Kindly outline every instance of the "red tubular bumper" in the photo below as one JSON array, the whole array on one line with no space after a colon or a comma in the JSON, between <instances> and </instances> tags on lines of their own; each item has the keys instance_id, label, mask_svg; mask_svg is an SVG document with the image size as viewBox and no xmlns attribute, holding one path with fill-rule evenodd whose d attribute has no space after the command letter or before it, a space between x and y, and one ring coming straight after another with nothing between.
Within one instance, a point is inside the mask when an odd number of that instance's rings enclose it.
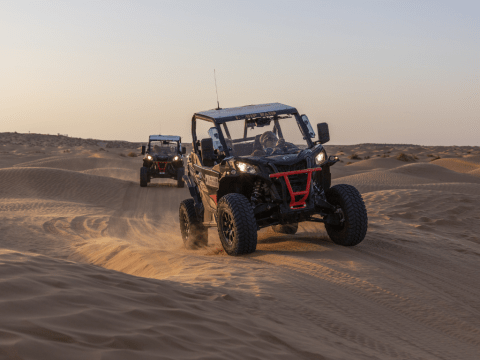
<instances>
[{"instance_id":1,"label":"red tubular bumper","mask_svg":"<svg viewBox=\"0 0 480 360\"><path fill-rule=\"evenodd\" d=\"M310 168L312 169L299 170L277 173L268 175L271 178L277 178L284 177L285 182L291 198L290 205L290 209L299 209L306 206L306 201L309 195L310 189L311 179L312 173L317 171L321 171L321 168ZM308 174L306 187L305 191L293 192L288 176L293 175L300 174L304 174L304 172ZM297 202L295 197L301 195L305 195L299 200Z\"/></svg>"},{"instance_id":2,"label":"red tubular bumper","mask_svg":"<svg viewBox=\"0 0 480 360\"><path fill-rule=\"evenodd\" d=\"M157 167L160 173L165 173L167 164L169 162L157 162Z\"/></svg>"}]
</instances>

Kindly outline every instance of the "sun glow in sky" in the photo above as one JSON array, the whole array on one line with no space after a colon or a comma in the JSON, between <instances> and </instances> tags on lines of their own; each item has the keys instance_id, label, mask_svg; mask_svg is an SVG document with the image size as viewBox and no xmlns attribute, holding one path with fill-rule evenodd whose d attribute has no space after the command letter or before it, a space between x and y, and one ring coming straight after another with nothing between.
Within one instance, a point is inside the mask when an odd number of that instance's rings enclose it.
<instances>
[{"instance_id":1,"label":"sun glow in sky","mask_svg":"<svg viewBox=\"0 0 480 360\"><path fill-rule=\"evenodd\" d=\"M215 67L221 107L278 102L294 106L314 123L329 122L332 144L379 143L408 143L428 145L480 145L480 1L389 1L385 0L343 1L178 1L2 1L0 8L0 133L9 131L65 134L76 137L144 141L153 133L179 135L190 141L190 122L192 113L217 107L213 71Z\"/></svg>"}]
</instances>

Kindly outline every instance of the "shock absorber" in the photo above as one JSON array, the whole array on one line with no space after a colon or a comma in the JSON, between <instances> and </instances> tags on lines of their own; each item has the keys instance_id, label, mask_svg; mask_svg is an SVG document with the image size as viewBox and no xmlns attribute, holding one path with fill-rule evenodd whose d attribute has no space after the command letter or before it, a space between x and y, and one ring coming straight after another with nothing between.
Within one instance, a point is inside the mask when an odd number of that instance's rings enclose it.
<instances>
[{"instance_id":1,"label":"shock absorber","mask_svg":"<svg viewBox=\"0 0 480 360\"><path fill-rule=\"evenodd\" d=\"M321 187L320 188L316 182L313 182L313 186L315 194L316 195L318 195L322 197L323 199L325 196L324 190Z\"/></svg>"},{"instance_id":2,"label":"shock absorber","mask_svg":"<svg viewBox=\"0 0 480 360\"><path fill-rule=\"evenodd\" d=\"M324 208L328 209L332 211L336 211L336 207L327 202L324 190L315 183L314 184L314 190L315 194L314 196L314 200L316 207Z\"/></svg>"},{"instance_id":3,"label":"shock absorber","mask_svg":"<svg viewBox=\"0 0 480 360\"><path fill-rule=\"evenodd\" d=\"M256 180L254 186L251 198L251 200L253 204L257 203L259 199L261 196L261 187L262 183L261 180Z\"/></svg>"}]
</instances>

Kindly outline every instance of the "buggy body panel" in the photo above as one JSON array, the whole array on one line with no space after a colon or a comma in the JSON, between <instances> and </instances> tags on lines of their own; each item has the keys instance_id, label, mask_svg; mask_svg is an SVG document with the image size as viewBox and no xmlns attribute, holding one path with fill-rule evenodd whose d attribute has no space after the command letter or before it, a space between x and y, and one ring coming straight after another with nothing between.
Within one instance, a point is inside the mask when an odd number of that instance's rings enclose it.
<instances>
[{"instance_id":1,"label":"buggy body panel","mask_svg":"<svg viewBox=\"0 0 480 360\"><path fill-rule=\"evenodd\" d=\"M192 116L192 131L193 147L186 169L186 175L198 196L197 212L206 226L216 226L216 210L218 202L225 195L231 193L239 193L251 200L259 228L277 224L286 224L308 219L319 211L315 201L315 196L321 196L318 184L322 171L330 173L328 168L337 161L333 159L327 160L320 165L316 164L314 159L317 154L325 151L321 144L316 144L312 139L312 134L295 107L277 103L254 105L225 109L219 109L197 112ZM304 147L293 153L272 154L268 156L242 155L235 154L234 148L254 142L255 138L247 136L249 129L274 123L275 134L283 138L279 120L286 117L293 118L305 143ZM216 131L220 145L215 149L207 149L208 138L199 140L199 136L212 135L211 131L206 134L197 134L197 121L209 122ZM234 122L244 123L244 133L238 140L231 136L228 125ZM238 171L238 162L256 169L251 173ZM206 155L206 150L210 151L210 156Z\"/></svg>"}]
</instances>

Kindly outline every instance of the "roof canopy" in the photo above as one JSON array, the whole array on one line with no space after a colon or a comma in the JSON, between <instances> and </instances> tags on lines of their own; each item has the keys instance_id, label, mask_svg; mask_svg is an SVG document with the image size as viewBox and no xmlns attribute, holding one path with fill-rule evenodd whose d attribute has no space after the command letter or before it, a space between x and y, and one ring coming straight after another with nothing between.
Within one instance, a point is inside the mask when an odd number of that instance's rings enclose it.
<instances>
[{"instance_id":1,"label":"roof canopy","mask_svg":"<svg viewBox=\"0 0 480 360\"><path fill-rule=\"evenodd\" d=\"M152 141L181 141L181 137L180 136L162 135L150 135L149 140Z\"/></svg>"},{"instance_id":2,"label":"roof canopy","mask_svg":"<svg viewBox=\"0 0 480 360\"><path fill-rule=\"evenodd\" d=\"M296 108L286 105L278 103L268 103L270 104L251 105L239 107L222 109L219 110L215 109L195 113L195 117L203 117L221 123L228 121L269 116L285 114L290 114L297 113Z\"/></svg>"}]
</instances>

